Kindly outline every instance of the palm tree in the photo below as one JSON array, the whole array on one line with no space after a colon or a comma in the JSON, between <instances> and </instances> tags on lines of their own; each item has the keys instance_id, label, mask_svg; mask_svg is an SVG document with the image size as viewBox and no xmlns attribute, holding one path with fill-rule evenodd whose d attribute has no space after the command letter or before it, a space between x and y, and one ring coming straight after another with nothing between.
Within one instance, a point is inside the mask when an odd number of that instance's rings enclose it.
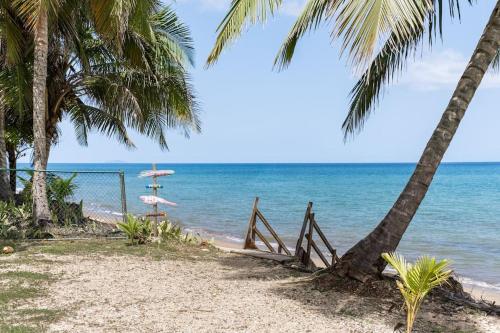
<instances>
[{"instance_id":1,"label":"palm tree","mask_svg":"<svg viewBox=\"0 0 500 333\"><path fill-rule=\"evenodd\" d=\"M444 155L450 144L471 101L485 74L493 63L498 54L500 46L500 1L497 1L490 18L466 68L458 82L450 101L423 152L410 179L393 206L384 218L372 232L343 255L339 267L341 272L363 281L382 272L386 264L380 257L380 253L395 251L403 235L425 196Z\"/></svg>"},{"instance_id":2,"label":"palm tree","mask_svg":"<svg viewBox=\"0 0 500 333\"><path fill-rule=\"evenodd\" d=\"M0 3L0 70L2 73L8 68L14 66L19 61L22 47L22 33L19 27L14 9L10 1L1 0ZM5 89L0 89L0 169L4 169L7 167L6 160L6 143L5 139L6 135L5 131L6 117L9 110L9 106L6 100ZM8 183L9 182L7 172L0 171L0 200L9 200L12 196Z\"/></svg>"},{"instance_id":3,"label":"palm tree","mask_svg":"<svg viewBox=\"0 0 500 333\"><path fill-rule=\"evenodd\" d=\"M411 333L419 310L425 298L433 289L446 283L452 274L452 270L448 268L450 263L446 260L437 261L434 257L425 256L418 258L414 264L408 263L404 257L396 253L383 253L381 257L396 270L399 276L396 284L402 295L404 300L404 306L407 313L407 322L406 333Z\"/></svg>"},{"instance_id":4,"label":"palm tree","mask_svg":"<svg viewBox=\"0 0 500 333\"><path fill-rule=\"evenodd\" d=\"M109 136L113 136L128 147L134 147L126 129L131 128L153 139L163 148L167 148L166 128L181 128L187 136L192 131L199 131L199 120L197 114L197 107L186 69L193 62L192 43L188 30L168 6L148 14L153 38L148 44L143 42L148 36L135 39L140 42L141 58L137 59L135 53L129 53L132 42L122 52L118 52L104 41L96 37L95 30L87 28L87 23L77 27L81 45L73 52L68 52L68 47L57 43L50 48L49 61L48 104L47 141L57 142L57 125L63 118L67 118L73 123L79 144L87 145L88 132L95 129ZM124 33L128 35L139 35L132 26Z\"/></svg>"},{"instance_id":5,"label":"palm tree","mask_svg":"<svg viewBox=\"0 0 500 333\"><path fill-rule=\"evenodd\" d=\"M277 67L284 68L290 63L298 40L308 31L317 28L322 21L333 22L332 36L336 38L343 37L342 52L347 51L354 66L365 71L352 91L352 104L343 126L346 136L361 128L384 85L391 81L395 74L403 69L407 59L415 54L416 48L427 33L431 44L435 36L442 33L443 0L433 0L417 2L412 0L399 1L389 0L355 1L309 0L282 46L274 62ZM336 268L338 273L364 281L381 273L386 265L380 254L395 250L424 197L467 108L485 73L498 56L500 44L500 0L495 7L468 65L460 79L442 118L427 145L408 183L392 208L378 226L366 237L344 254ZM281 4L282 0L233 0L230 10L219 27L217 41L207 61L208 66L215 63L226 45L237 38L247 23L265 22L267 13L273 14ZM459 12L460 0L448 0L452 17ZM384 45L377 51L376 44L385 41Z\"/></svg>"},{"instance_id":6,"label":"palm tree","mask_svg":"<svg viewBox=\"0 0 500 333\"><path fill-rule=\"evenodd\" d=\"M187 62L192 61L192 48L189 32L168 7L161 7L158 1L152 0L147 1L117 0L103 2L95 0L81 2L68 0L43 2L48 8L42 7L40 2L33 0L17 0L17 9L29 28L34 32L33 102L34 165L36 170L46 169L51 144L57 139L57 124L66 112L75 125L80 142L85 144L88 131L95 128L109 135L115 135L127 145L132 145L125 129L130 127L157 140L163 148L167 147L165 128L182 127L187 135L193 129L199 131L196 104L185 66ZM44 172L37 172L34 180L33 191L35 219L42 221L48 219ZM47 34L47 15L51 30L51 39ZM47 59L55 59L49 63L47 72ZM47 75L51 77L47 87ZM38 92L43 88L43 96ZM46 13L49 7L51 15Z\"/></svg>"},{"instance_id":7,"label":"palm tree","mask_svg":"<svg viewBox=\"0 0 500 333\"><path fill-rule=\"evenodd\" d=\"M49 9L56 5L56 1L28 1L16 0L15 4L21 16L24 16L27 24L33 32L34 36L33 87L33 126L34 148L34 169L37 171L34 173L32 190L34 219L41 225L46 225L50 220L50 212L47 198L46 179L44 160L46 162L47 147L45 126L46 122L47 105L46 96L47 66L48 46L49 20L48 15Z\"/></svg>"},{"instance_id":8,"label":"palm tree","mask_svg":"<svg viewBox=\"0 0 500 333\"><path fill-rule=\"evenodd\" d=\"M7 154L5 138L5 108L3 100L3 94L0 93L0 169L7 169ZM11 197L11 193L9 185L9 181L7 173L5 170L0 170L0 201L8 201Z\"/></svg>"}]
</instances>

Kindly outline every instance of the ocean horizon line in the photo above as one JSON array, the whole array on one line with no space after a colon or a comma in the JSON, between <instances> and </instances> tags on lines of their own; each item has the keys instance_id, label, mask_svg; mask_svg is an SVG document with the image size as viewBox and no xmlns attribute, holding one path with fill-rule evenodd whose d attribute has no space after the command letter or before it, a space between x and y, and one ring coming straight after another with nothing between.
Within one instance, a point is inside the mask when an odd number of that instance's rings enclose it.
<instances>
[{"instance_id":1,"label":"ocean horizon line","mask_svg":"<svg viewBox=\"0 0 500 333\"><path fill-rule=\"evenodd\" d=\"M153 162L50 162L49 165L64 165L73 164L92 165L111 164L124 165L122 164L133 165L160 164L167 165L343 165L341 166L350 165L415 165L419 162L157 162L151 161ZM500 161L452 161L448 162L442 162L441 165L463 165L500 164ZM18 165L29 165L32 163L24 162L19 162Z\"/></svg>"}]
</instances>

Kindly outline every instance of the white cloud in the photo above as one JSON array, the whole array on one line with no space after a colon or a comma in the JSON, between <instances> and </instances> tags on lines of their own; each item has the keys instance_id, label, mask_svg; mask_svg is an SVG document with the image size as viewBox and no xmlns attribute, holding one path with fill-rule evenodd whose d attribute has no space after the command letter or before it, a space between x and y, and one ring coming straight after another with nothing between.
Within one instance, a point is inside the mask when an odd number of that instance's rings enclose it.
<instances>
[{"instance_id":1,"label":"white cloud","mask_svg":"<svg viewBox=\"0 0 500 333\"><path fill-rule=\"evenodd\" d=\"M400 83L419 90L438 90L455 86L467 65L468 59L460 53L454 50L446 50L441 52L428 54L423 58L409 65L407 72L402 74ZM500 75L490 71L485 76L481 84L482 88L500 88Z\"/></svg>"}]
</instances>

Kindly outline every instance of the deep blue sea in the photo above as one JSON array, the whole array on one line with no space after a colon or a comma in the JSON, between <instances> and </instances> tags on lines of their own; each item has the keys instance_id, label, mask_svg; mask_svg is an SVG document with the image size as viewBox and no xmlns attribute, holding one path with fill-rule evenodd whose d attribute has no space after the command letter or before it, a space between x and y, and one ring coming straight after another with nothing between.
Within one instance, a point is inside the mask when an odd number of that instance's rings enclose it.
<instances>
[{"instance_id":1,"label":"deep blue sea","mask_svg":"<svg viewBox=\"0 0 500 333\"><path fill-rule=\"evenodd\" d=\"M233 239L243 239L254 197L261 197L260 209L278 232L292 247L299 233L308 200L314 202L314 210L318 224L341 254L375 227L390 208L405 184L414 168L414 164L158 164L158 169L172 169L176 172L173 176L161 178L160 183L164 186L159 195L178 204L177 208L165 208L173 220L180 221L185 227ZM500 163L449 163L441 166L429 191L399 247L399 251L411 258L424 254L451 259L457 273L464 277L500 290ZM125 174L128 211L134 213L143 213L149 209L137 197L151 192L144 187L150 183L150 179L137 177L140 171L150 169L151 164L51 164L49 168L59 170L123 170ZM78 191L86 199L85 205L120 212L118 183L105 175L82 177Z\"/></svg>"}]
</instances>

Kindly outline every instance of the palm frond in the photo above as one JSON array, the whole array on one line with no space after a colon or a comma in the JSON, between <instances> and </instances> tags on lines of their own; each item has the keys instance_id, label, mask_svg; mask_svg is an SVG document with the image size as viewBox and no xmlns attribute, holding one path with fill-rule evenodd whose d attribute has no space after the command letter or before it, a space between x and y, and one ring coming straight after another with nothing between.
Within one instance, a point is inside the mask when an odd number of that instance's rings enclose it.
<instances>
[{"instance_id":1,"label":"palm frond","mask_svg":"<svg viewBox=\"0 0 500 333\"><path fill-rule=\"evenodd\" d=\"M318 27L322 23L325 18L325 14L329 6L331 6L332 0L309 0L299 17L294 24L279 51L274 61L274 65L280 69L286 68L290 63L293 57L296 45L301 37L307 32Z\"/></svg>"},{"instance_id":2,"label":"palm frond","mask_svg":"<svg viewBox=\"0 0 500 333\"><path fill-rule=\"evenodd\" d=\"M187 62L194 66L194 44L188 27L180 21L176 14L171 8L167 6L151 16L150 20L152 28L158 42L156 45L169 54L171 58L182 64Z\"/></svg>"},{"instance_id":3,"label":"palm frond","mask_svg":"<svg viewBox=\"0 0 500 333\"><path fill-rule=\"evenodd\" d=\"M407 39L412 36L414 31L424 24L424 16L433 10L432 2L426 0L422 1L406 0L395 1L391 0L358 0L356 1L340 1L330 8L329 16L335 17L335 24L332 33L332 38L342 38L341 52L349 52L349 58L355 67L364 68L373 58L377 50L377 46L385 40L393 47L397 47L399 42Z\"/></svg>"},{"instance_id":4,"label":"palm frond","mask_svg":"<svg viewBox=\"0 0 500 333\"><path fill-rule=\"evenodd\" d=\"M412 304L417 310L424 297L434 288L443 284L450 278L452 271L449 267L449 262L445 260L438 261L434 258L426 256L421 257L413 264L407 262L402 255L395 253L383 253L381 257L385 260L397 271L399 280L397 284L403 295L407 305Z\"/></svg>"},{"instance_id":5,"label":"palm frond","mask_svg":"<svg viewBox=\"0 0 500 333\"><path fill-rule=\"evenodd\" d=\"M230 8L228 12L217 29L218 34L215 44L208 57L207 62L207 66L213 65L218 59L223 49L238 38L246 25L253 25L259 22L262 23L266 22L268 16L273 16L282 3L282 0L232 0Z\"/></svg>"},{"instance_id":6,"label":"palm frond","mask_svg":"<svg viewBox=\"0 0 500 333\"><path fill-rule=\"evenodd\" d=\"M22 62L23 50L26 44L25 36L23 34L22 23L10 1L2 0L0 2L0 63L7 65L14 65Z\"/></svg>"},{"instance_id":7,"label":"palm frond","mask_svg":"<svg viewBox=\"0 0 500 333\"><path fill-rule=\"evenodd\" d=\"M426 20L424 24L415 27L412 32L403 39L399 39L398 35L391 35L380 51L367 68L353 88L350 93L351 98L348 113L343 123L342 127L345 139L359 132L363 127L366 121L378 103L380 97L383 92L385 87L394 81L397 77L405 68L408 60L414 57L426 34L428 35L428 43L431 47L436 38L442 34L442 20L444 15L443 0L433 0L433 6L435 10L424 13L421 20ZM460 16L460 0L448 0L448 4L451 17ZM472 5L473 0L462 0Z\"/></svg>"}]
</instances>

